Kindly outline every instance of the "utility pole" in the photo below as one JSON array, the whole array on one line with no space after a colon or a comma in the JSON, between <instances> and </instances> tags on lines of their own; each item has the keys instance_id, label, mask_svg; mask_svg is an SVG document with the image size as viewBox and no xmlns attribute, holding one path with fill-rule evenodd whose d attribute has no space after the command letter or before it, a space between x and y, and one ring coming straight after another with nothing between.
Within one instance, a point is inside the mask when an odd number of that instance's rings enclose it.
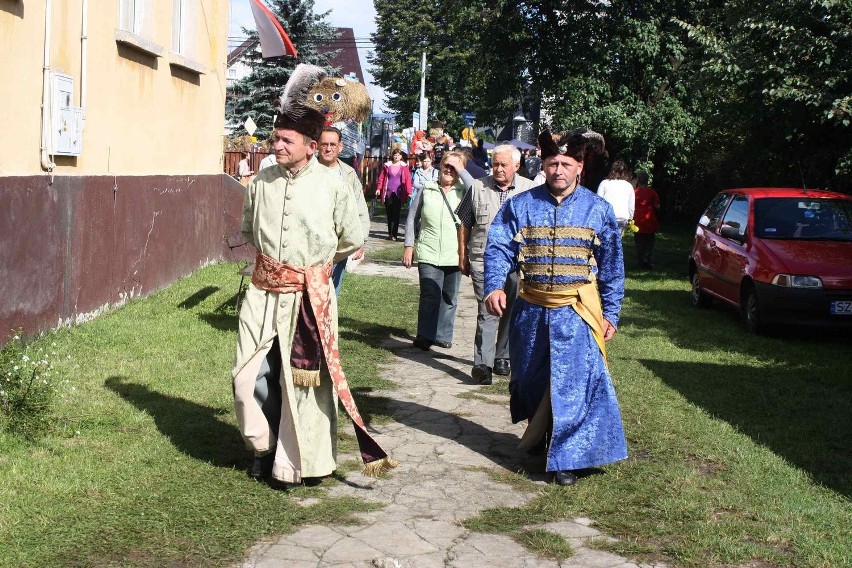
<instances>
[{"instance_id":1,"label":"utility pole","mask_svg":"<svg viewBox=\"0 0 852 568\"><path fill-rule=\"evenodd\" d=\"M421 58L421 87L419 105L419 111L420 121L418 129L425 131L428 123L428 100L425 95L426 65L426 52L424 51Z\"/></svg>"}]
</instances>

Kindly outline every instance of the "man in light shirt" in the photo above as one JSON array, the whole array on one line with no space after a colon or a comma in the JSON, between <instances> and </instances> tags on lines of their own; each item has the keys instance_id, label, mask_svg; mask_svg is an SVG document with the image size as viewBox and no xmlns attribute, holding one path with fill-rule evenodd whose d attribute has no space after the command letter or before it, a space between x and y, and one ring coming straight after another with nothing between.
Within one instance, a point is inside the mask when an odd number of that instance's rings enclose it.
<instances>
[{"instance_id":1,"label":"man in light shirt","mask_svg":"<svg viewBox=\"0 0 852 568\"><path fill-rule=\"evenodd\" d=\"M325 127L321 132L318 146L317 159L323 165L337 172L352 192L356 202L356 208L363 231L365 241L369 237L370 223L369 214L364 197L362 184L354 169L338 158L343 147L341 131L335 127ZM334 264L332 279L335 290L338 295L348 259L344 259ZM354 261L362 258L364 254L363 246L351 256Z\"/></svg>"}]
</instances>

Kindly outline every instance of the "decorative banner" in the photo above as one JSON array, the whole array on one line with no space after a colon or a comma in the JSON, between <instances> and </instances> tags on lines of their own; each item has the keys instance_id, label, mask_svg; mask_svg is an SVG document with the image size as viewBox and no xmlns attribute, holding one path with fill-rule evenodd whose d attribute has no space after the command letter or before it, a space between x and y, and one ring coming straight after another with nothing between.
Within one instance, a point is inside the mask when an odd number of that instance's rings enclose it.
<instances>
[{"instance_id":1,"label":"decorative banner","mask_svg":"<svg viewBox=\"0 0 852 568\"><path fill-rule=\"evenodd\" d=\"M263 58L277 57L288 55L294 57L299 56L289 37L274 14L259 0L251 0L250 4L260 40L262 55Z\"/></svg>"}]
</instances>

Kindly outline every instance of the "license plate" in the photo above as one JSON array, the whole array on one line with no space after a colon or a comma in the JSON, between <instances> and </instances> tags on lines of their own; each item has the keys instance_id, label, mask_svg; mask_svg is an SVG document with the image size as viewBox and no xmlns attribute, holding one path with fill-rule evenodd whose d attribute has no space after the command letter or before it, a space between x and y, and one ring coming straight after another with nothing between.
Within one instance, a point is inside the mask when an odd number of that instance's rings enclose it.
<instances>
[{"instance_id":1,"label":"license plate","mask_svg":"<svg viewBox=\"0 0 852 568\"><path fill-rule=\"evenodd\" d=\"M843 301L835 301L831 302L830 307L830 313L833 315L852 315L852 300L847 300Z\"/></svg>"}]
</instances>

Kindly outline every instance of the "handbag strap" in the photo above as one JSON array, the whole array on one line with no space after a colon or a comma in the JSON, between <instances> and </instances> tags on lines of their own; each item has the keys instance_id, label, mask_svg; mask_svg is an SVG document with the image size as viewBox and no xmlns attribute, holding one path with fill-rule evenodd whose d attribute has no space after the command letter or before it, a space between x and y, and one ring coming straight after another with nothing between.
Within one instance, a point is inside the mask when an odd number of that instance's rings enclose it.
<instances>
[{"instance_id":1,"label":"handbag strap","mask_svg":"<svg viewBox=\"0 0 852 568\"><path fill-rule=\"evenodd\" d=\"M458 219L455 215L449 203L445 193L439 185L438 189L442 196L447 208L457 229L461 224Z\"/></svg>"}]
</instances>

